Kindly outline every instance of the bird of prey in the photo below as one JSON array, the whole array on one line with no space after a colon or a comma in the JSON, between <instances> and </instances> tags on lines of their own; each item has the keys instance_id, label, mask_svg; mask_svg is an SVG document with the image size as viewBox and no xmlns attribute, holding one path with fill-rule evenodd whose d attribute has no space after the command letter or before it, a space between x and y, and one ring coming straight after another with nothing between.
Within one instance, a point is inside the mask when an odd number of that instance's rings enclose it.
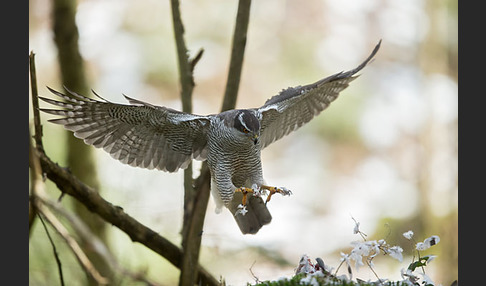
<instances>
[{"instance_id":1,"label":"bird of prey","mask_svg":"<svg viewBox=\"0 0 486 286\"><path fill-rule=\"evenodd\" d=\"M270 223L272 217L266 206L273 194L289 195L290 191L285 188L270 186L264 182L260 155L262 149L308 122L329 106L357 75L374 57L380 46L381 40L366 60L354 69L344 72L340 72L308 85L287 88L269 99L260 107L256 108L227 110L218 114L200 115L186 113L169 108L150 104L124 95L129 105L111 103L93 92L99 99L92 99L69 90L64 94L49 88L52 93L60 97L63 101L40 97L44 101L59 107L55 109L40 109L45 112L63 117L48 121L64 126L87 144L103 149L116 159L128 165L171 172L186 168L192 159L207 160L211 176L211 190L219 212L223 206L230 210L243 234L256 234L263 225ZM264 203L262 195L268 195Z\"/></svg>"}]
</instances>

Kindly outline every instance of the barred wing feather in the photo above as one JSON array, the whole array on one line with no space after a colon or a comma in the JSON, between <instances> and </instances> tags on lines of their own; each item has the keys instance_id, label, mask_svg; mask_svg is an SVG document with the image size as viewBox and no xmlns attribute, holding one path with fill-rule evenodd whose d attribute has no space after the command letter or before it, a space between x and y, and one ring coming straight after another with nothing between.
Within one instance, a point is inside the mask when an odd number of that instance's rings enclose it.
<instances>
[{"instance_id":1,"label":"barred wing feather","mask_svg":"<svg viewBox=\"0 0 486 286\"><path fill-rule=\"evenodd\" d=\"M355 69L345 72L340 72L318 81L312 84L290 88L283 90L277 95L267 100L263 106L257 109L262 114L260 139L262 148L264 148L270 144L302 126L307 123L329 106L349 84L352 81L356 78L355 74L365 67L372 59L379 49L381 43L381 39L368 58Z\"/></svg>"},{"instance_id":2,"label":"barred wing feather","mask_svg":"<svg viewBox=\"0 0 486 286\"><path fill-rule=\"evenodd\" d=\"M66 94L61 93L49 88L52 93L62 98L64 102L42 97L40 99L63 109L40 109L47 113L63 116L62 118L48 120L54 123L63 125L67 129L74 132L75 136L84 140L87 144L102 148L114 158L126 164L139 167L174 172L181 168L186 168L193 158L201 160L206 159L207 151L207 144L206 135L209 125L210 118L176 111L169 108L153 105L125 96L132 105L125 105L112 103L98 96L100 100L91 99L68 90Z\"/></svg>"}]
</instances>

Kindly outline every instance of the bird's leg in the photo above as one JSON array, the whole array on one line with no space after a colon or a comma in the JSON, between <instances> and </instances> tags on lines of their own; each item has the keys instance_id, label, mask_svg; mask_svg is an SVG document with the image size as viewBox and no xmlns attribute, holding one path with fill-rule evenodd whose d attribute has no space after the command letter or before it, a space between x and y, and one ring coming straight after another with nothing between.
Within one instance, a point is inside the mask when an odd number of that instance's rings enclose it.
<instances>
[{"instance_id":1,"label":"bird's leg","mask_svg":"<svg viewBox=\"0 0 486 286\"><path fill-rule=\"evenodd\" d=\"M251 188L244 187L240 187L235 190L235 192L241 192L243 194L242 203L243 206L246 206L247 201L247 197L248 193L252 193L252 195L255 191Z\"/></svg>"},{"instance_id":2,"label":"bird's leg","mask_svg":"<svg viewBox=\"0 0 486 286\"><path fill-rule=\"evenodd\" d=\"M265 204L269 202L271 198L275 193L279 193L283 195L284 196L293 194L292 193L292 192L286 188L282 187L274 187L263 185L261 185L261 189L265 189L269 191L270 192L268 196L267 197Z\"/></svg>"},{"instance_id":3,"label":"bird's leg","mask_svg":"<svg viewBox=\"0 0 486 286\"><path fill-rule=\"evenodd\" d=\"M259 190L257 189L250 188L244 187L240 187L235 190L235 192L240 192L243 194L242 203L237 207L238 209L235 214L235 215L240 214L244 216L248 211L246 208L247 200L247 195L250 193L254 195L259 195Z\"/></svg>"}]
</instances>

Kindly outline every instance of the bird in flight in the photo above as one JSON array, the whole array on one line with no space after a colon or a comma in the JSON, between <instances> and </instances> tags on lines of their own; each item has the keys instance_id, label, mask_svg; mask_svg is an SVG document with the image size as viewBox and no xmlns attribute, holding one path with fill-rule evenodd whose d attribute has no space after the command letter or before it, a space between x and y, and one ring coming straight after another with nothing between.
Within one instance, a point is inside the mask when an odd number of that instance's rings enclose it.
<instances>
[{"instance_id":1,"label":"bird in flight","mask_svg":"<svg viewBox=\"0 0 486 286\"><path fill-rule=\"evenodd\" d=\"M381 39L366 60L354 69L337 73L308 85L287 88L269 99L260 108L234 109L211 115L198 115L179 111L166 107L154 105L123 95L129 101L128 105L112 103L93 92L99 99L90 98L69 90L65 94L47 87L53 94L60 97L63 101L40 97L43 101L58 107L57 109L39 109L44 112L62 117L48 120L63 126L74 133L76 137L83 139L85 143L104 150L114 158L125 164L138 167L173 172L186 168L192 160L207 160L211 176L211 191L216 203L218 212L224 207L230 210L243 234L256 234L263 225L270 223L272 217L267 207L267 203L274 194L291 195L290 191L286 188L267 185L263 180L261 157L261 150L308 122L329 106L367 64L373 59L381 44ZM267 197L264 202L262 195Z\"/></svg>"}]
</instances>

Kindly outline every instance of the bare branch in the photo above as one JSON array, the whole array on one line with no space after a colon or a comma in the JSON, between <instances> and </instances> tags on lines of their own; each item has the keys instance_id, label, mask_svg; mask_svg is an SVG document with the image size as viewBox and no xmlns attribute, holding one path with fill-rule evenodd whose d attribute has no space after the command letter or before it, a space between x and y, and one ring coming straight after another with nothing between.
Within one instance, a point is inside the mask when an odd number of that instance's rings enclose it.
<instances>
[{"instance_id":1,"label":"bare branch","mask_svg":"<svg viewBox=\"0 0 486 286\"><path fill-rule=\"evenodd\" d=\"M238 9L233 39L231 55L230 64L222 109L223 111L235 108L238 91L243 63L244 54L246 45L248 27L250 14L251 0L239 0Z\"/></svg>"},{"instance_id":2,"label":"bare branch","mask_svg":"<svg viewBox=\"0 0 486 286\"><path fill-rule=\"evenodd\" d=\"M41 216L39 216L41 222L44 228L50 243L53 249L53 251L57 266L58 266L58 269L60 280L61 285L63 286L65 285L64 280L62 268L62 264L58 254L57 249L51 237L46 225L43 220Z\"/></svg>"},{"instance_id":3,"label":"bare branch","mask_svg":"<svg viewBox=\"0 0 486 286\"><path fill-rule=\"evenodd\" d=\"M180 267L181 271L179 281L179 285L194 285L196 281L197 269L193 266L198 264L200 245L200 239L195 241L190 233L193 223L194 205L196 201L197 191L193 186L193 181L192 162L184 172L184 210L182 232L182 241L183 255ZM177 51L179 72L181 87L181 98L183 111L188 113L192 112L192 92L195 84L192 73L196 61L189 62L188 53L184 39L184 28L180 12L180 4L178 0L171 0L171 4L174 33Z\"/></svg>"},{"instance_id":4,"label":"bare branch","mask_svg":"<svg viewBox=\"0 0 486 286\"><path fill-rule=\"evenodd\" d=\"M256 262L256 260L255 260L250 267L249 270L254 279L256 284L257 284L261 282L257 276L253 273L252 269Z\"/></svg>"},{"instance_id":5,"label":"bare branch","mask_svg":"<svg viewBox=\"0 0 486 286\"><path fill-rule=\"evenodd\" d=\"M194 267L198 261L203 225L210 193L210 173L206 162L204 162L201 168L200 174L195 183L194 192L188 193L193 189L189 187L188 179L192 179L192 171L190 176L185 172L185 205L183 233L183 240L184 256L181 268L181 273L179 285L193 285L195 276ZM240 0L239 3L233 39L230 67L222 110L227 110L235 107L243 60L244 52L246 44L246 37L248 26L251 0ZM178 0L171 0L174 25L174 29L177 46L181 79L181 83L184 91L184 84L188 85L186 88L192 90L194 83L192 76L194 66L202 55L202 49L190 63L186 64L187 60L187 51L184 44L183 37L184 30L180 14ZM183 81L183 75L191 78L192 87L187 80ZM182 97L184 107L185 96L183 92Z\"/></svg>"},{"instance_id":6,"label":"bare branch","mask_svg":"<svg viewBox=\"0 0 486 286\"><path fill-rule=\"evenodd\" d=\"M35 54L31 51L29 58L29 66L31 82L31 93L34 121L34 139L36 143L36 147L40 150L44 151L42 140L42 126L40 122L39 108L35 62ZM38 157L34 155L35 149L33 148L29 127L29 162L31 186L30 195L34 194L44 187L42 179L42 172ZM34 205L29 200L29 238L30 236L32 227L34 224L37 212Z\"/></svg>"},{"instance_id":7,"label":"bare branch","mask_svg":"<svg viewBox=\"0 0 486 286\"><path fill-rule=\"evenodd\" d=\"M33 211L29 214L29 218L35 212L44 217L55 229L63 238L71 249L87 274L95 280L98 284L103 285L108 284L108 280L100 275L76 242L69 234L60 221L40 202L42 198L46 197L41 172L41 166L37 152L33 147L31 139L29 135L29 164L31 171L31 197L29 203ZM46 227L42 219L41 220L49 239L53 247L54 253L60 274L61 284L64 285L61 263L54 244ZM41 138L37 132L35 137L39 139L38 143L42 146ZM37 93L33 93L33 101L38 101ZM35 124L40 124L39 114L37 112L37 120L35 120ZM32 221L33 220L29 219L29 235L31 230Z\"/></svg>"},{"instance_id":8,"label":"bare branch","mask_svg":"<svg viewBox=\"0 0 486 286\"><path fill-rule=\"evenodd\" d=\"M203 53L204 53L204 49L202 47L198 52L194 58L190 59L189 62L191 73L193 72L196 65L202 57Z\"/></svg>"},{"instance_id":9,"label":"bare branch","mask_svg":"<svg viewBox=\"0 0 486 286\"><path fill-rule=\"evenodd\" d=\"M180 5L178 0L171 0L172 13L174 33L177 51L178 60L179 74L181 86L181 96L183 107L184 112L192 112L192 93L194 85L194 80L192 74L193 69L189 63L188 52L185 44L184 37L184 28L181 17L179 7Z\"/></svg>"},{"instance_id":10,"label":"bare branch","mask_svg":"<svg viewBox=\"0 0 486 286\"><path fill-rule=\"evenodd\" d=\"M102 240L99 239L81 219L65 210L59 202L55 202L44 196L37 198L40 202L64 217L65 217L72 227L72 228L79 236L81 241L86 244L97 253L118 272L125 276L126 276L135 281L140 281L145 283L145 285L156 286L159 284L148 280L141 273L134 273L124 268L111 253Z\"/></svg>"},{"instance_id":11,"label":"bare branch","mask_svg":"<svg viewBox=\"0 0 486 286\"><path fill-rule=\"evenodd\" d=\"M50 160L44 152L38 152L42 168L50 180L54 182L61 191L75 198L84 205L92 212L97 214L106 221L117 227L124 232L135 242L139 242L165 258L176 267L180 267L182 256L182 252L179 248L163 237L125 213L121 207L116 206L105 200L94 190L79 180L66 169L61 167ZM203 282L204 280L206 285L219 285L218 281L213 277L201 266L197 264L198 275Z\"/></svg>"},{"instance_id":12,"label":"bare branch","mask_svg":"<svg viewBox=\"0 0 486 286\"><path fill-rule=\"evenodd\" d=\"M30 129L29 131L29 161L30 175L31 187L30 192L31 196L35 196L39 192L43 191L44 185L42 178L42 173L40 164L34 148L32 145L32 141L30 137ZM35 205L29 199L29 236L30 238L32 227L34 224L37 212Z\"/></svg>"},{"instance_id":13,"label":"bare branch","mask_svg":"<svg viewBox=\"0 0 486 286\"><path fill-rule=\"evenodd\" d=\"M30 76L31 82L31 87L32 101L34 120L34 124L35 130L34 137L36 145L36 148L40 150L44 150L42 142L42 126L40 123L39 107L38 98L38 94L36 74L35 61L35 55L33 51L30 52L29 59Z\"/></svg>"},{"instance_id":14,"label":"bare branch","mask_svg":"<svg viewBox=\"0 0 486 286\"><path fill-rule=\"evenodd\" d=\"M37 200L34 200L34 202L38 211L54 228L61 236L65 240L67 244L74 254L80 264L87 274L96 281L99 285L107 285L109 281L98 272L93 265L74 238L71 236L67 230L57 218L43 205Z\"/></svg>"}]
</instances>

